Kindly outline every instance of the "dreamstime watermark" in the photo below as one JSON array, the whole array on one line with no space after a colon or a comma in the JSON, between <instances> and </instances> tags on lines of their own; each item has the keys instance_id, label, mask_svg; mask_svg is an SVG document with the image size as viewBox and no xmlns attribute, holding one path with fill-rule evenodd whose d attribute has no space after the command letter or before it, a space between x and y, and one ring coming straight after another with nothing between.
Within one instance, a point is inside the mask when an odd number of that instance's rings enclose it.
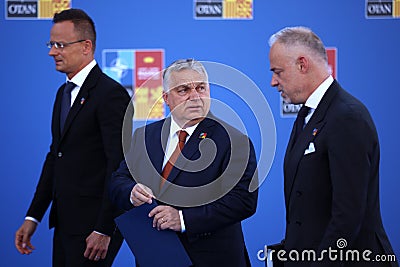
<instances>
[{"instance_id":1,"label":"dreamstime watermark","mask_svg":"<svg viewBox=\"0 0 400 267\"><path fill-rule=\"evenodd\" d=\"M263 250L259 250L257 254L258 260L263 261L272 261L273 258L275 258L279 261L286 262L288 261L293 262L315 262L330 261L334 262L338 261L349 262L396 262L396 255L377 254L373 254L373 251L367 249L360 251L356 249L346 249L347 245L347 241L343 238L339 238L336 243L337 249L330 247L323 250L319 253L314 250L310 249L306 250L293 250L287 251L282 249L278 250L271 249L265 246Z\"/></svg>"}]
</instances>

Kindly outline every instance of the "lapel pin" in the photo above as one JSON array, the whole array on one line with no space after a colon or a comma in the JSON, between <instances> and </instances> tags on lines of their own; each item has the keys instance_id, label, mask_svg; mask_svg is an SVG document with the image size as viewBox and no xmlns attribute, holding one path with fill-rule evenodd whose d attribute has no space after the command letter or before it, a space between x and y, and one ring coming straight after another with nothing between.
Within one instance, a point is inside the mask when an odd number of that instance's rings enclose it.
<instances>
[{"instance_id":1,"label":"lapel pin","mask_svg":"<svg viewBox=\"0 0 400 267\"><path fill-rule=\"evenodd\" d=\"M313 134L312 132L313 136L316 136L318 132L318 130L319 129L315 128L313 130Z\"/></svg>"},{"instance_id":2,"label":"lapel pin","mask_svg":"<svg viewBox=\"0 0 400 267\"><path fill-rule=\"evenodd\" d=\"M83 105L85 101L85 98L82 97L80 101L80 104Z\"/></svg>"},{"instance_id":3,"label":"lapel pin","mask_svg":"<svg viewBox=\"0 0 400 267\"><path fill-rule=\"evenodd\" d=\"M207 133L202 132L201 134L200 132L199 138L201 139L205 139L207 135Z\"/></svg>"}]
</instances>

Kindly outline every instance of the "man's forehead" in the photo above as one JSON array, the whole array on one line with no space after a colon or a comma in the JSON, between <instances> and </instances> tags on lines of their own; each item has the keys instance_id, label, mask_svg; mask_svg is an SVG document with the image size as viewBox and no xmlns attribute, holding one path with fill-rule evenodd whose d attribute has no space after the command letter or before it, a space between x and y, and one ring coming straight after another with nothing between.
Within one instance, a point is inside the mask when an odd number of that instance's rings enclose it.
<instances>
[{"instance_id":1,"label":"man's forehead","mask_svg":"<svg viewBox=\"0 0 400 267\"><path fill-rule=\"evenodd\" d=\"M197 71L191 70L184 70L180 71L176 71L171 73L171 78L170 76L171 83L174 87L184 85L190 85L203 83L207 83L207 79L204 74L196 72Z\"/></svg>"}]
</instances>

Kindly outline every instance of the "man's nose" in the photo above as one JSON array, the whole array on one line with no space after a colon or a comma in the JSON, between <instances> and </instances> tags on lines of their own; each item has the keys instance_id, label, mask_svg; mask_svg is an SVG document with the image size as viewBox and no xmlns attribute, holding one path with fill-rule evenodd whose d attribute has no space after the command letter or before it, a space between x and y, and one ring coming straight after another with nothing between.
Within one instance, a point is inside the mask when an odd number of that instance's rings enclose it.
<instances>
[{"instance_id":1,"label":"man's nose","mask_svg":"<svg viewBox=\"0 0 400 267\"><path fill-rule=\"evenodd\" d=\"M190 87L189 98L190 99L199 99L199 93L197 91L196 87L192 87L191 89Z\"/></svg>"},{"instance_id":2,"label":"man's nose","mask_svg":"<svg viewBox=\"0 0 400 267\"><path fill-rule=\"evenodd\" d=\"M57 50L54 45L49 49L48 55L51 56L53 56L57 54L57 52L56 54Z\"/></svg>"},{"instance_id":3,"label":"man's nose","mask_svg":"<svg viewBox=\"0 0 400 267\"><path fill-rule=\"evenodd\" d=\"M279 85L279 83L275 77L275 74L273 74L271 80L271 82L270 83L272 87L275 87Z\"/></svg>"}]
</instances>

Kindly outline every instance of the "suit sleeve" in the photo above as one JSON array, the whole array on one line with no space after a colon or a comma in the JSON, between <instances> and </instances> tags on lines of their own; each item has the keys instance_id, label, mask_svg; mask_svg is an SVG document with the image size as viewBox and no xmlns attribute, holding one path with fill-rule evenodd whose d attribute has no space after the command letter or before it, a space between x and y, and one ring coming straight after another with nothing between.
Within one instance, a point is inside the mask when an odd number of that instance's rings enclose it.
<instances>
[{"instance_id":1,"label":"suit sleeve","mask_svg":"<svg viewBox=\"0 0 400 267\"><path fill-rule=\"evenodd\" d=\"M113 233L115 226L113 219L117 215L115 207L111 203L108 196L106 188L112 173L118 166L119 162L123 159L122 142L123 122L126 109L130 100L129 96L126 91L122 86L114 86L104 98L98 111L97 115L100 127L106 159L106 176L103 201L102 206L102 212L99 213L99 217L95 226L96 231L109 235Z\"/></svg>"},{"instance_id":2,"label":"suit sleeve","mask_svg":"<svg viewBox=\"0 0 400 267\"><path fill-rule=\"evenodd\" d=\"M48 152L46 159L44 163L39 181L37 185L35 193L29 208L26 215L34 218L41 221L52 200L53 188L53 173L54 157L51 152Z\"/></svg>"},{"instance_id":3,"label":"suit sleeve","mask_svg":"<svg viewBox=\"0 0 400 267\"><path fill-rule=\"evenodd\" d=\"M331 125L328 142L329 146L328 151L329 163L332 191L332 215L326 231L319 247L322 250L330 247L336 247L336 241L341 238L345 238L350 246L358 234L367 211L366 209L368 193L368 187L372 176L376 176L378 171L378 167L372 165L379 161L379 159L374 158L379 148L377 137L374 125L370 122L359 112L352 112L349 114L338 116L334 124Z\"/></svg>"},{"instance_id":4,"label":"suit sleeve","mask_svg":"<svg viewBox=\"0 0 400 267\"><path fill-rule=\"evenodd\" d=\"M56 127L54 122L57 121L54 116L57 116L56 107L60 100L61 94L61 87L59 87L57 95L53 106L52 119L52 142L50 146L50 150L47 154L43 165L41 174L32 200L29 208L26 215L34 218L41 221L53 198L54 180L54 170L55 158L54 137L55 133L54 131Z\"/></svg>"},{"instance_id":5,"label":"suit sleeve","mask_svg":"<svg viewBox=\"0 0 400 267\"><path fill-rule=\"evenodd\" d=\"M121 162L117 170L111 175L111 179L109 182L108 191L111 202L119 208L123 210L129 210L134 207L130 201L130 194L132 189L136 183L132 177L127 164L125 160L132 160L133 158L134 149L136 144L137 135L138 131L136 131L132 139L130 151L126 154L126 159Z\"/></svg>"},{"instance_id":6,"label":"suit sleeve","mask_svg":"<svg viewBox=\"0 0 400 267\"><path fill-rule=\"evenodd\" d=\"M198 234L206 232L211 232L239 222L249 217L255 213L257 204L258 190L249 193L249 186L252 179L258 179L257 174L257 165L255 153L252 143L246 136L242 136L232 142L234 144L224 154L224 161L220 167L224 170L222 176L218 178L221 182L222 191L226 188L233 188L223 196L217 200L205 205L183 209L183 215L187 233L190 234Z\"/></svg>"},{"instance_id":7,"label":"suit sleeve","mask_svg":"<svg viewBox=\"0 0 400 267\"><path fill-rule=\"evenodd\" d=\"M118 207L124 210L128 210L134 207L130 201L130 194L132 189L136 183L132 178L126 163L124 159L121 163L119 167L112 175L109 188L110 197L112 202Z\"/></svg>"}]
</instances>

